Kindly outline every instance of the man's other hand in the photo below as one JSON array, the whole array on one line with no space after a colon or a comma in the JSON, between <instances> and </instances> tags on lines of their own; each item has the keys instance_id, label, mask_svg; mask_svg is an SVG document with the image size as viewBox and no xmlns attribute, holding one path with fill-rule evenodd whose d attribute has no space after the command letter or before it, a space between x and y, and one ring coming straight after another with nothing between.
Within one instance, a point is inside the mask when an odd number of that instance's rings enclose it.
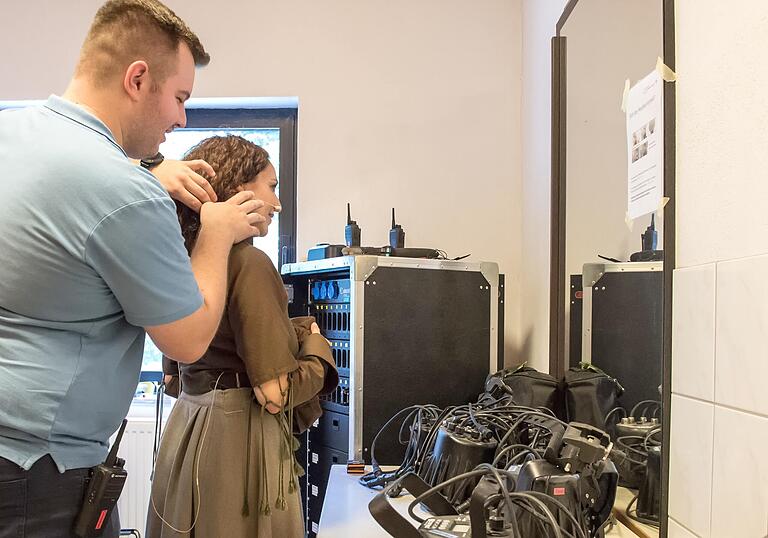
<instances>
[{"instance_id":1,"label":"man's other hand","mask_svg":"<svg viewBox=\"0 0 768 538\"><path fill-rule=\"evenodd\" d=\"M226 232L232 234L232 244L237 243L255 236L259 236L260 232L256 224L265 221L265 217L256 211L264 206L263 200L254 199L254 194L250 191L240 191L225 202L203 204L200 212L202 227Z\"/></svg>"}]
</instances>

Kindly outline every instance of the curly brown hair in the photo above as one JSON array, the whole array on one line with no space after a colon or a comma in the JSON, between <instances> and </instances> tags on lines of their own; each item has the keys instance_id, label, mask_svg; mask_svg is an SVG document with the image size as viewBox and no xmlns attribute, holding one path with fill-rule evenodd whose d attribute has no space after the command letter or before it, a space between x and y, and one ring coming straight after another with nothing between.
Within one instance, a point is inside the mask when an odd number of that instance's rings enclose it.
<instances>
[{"instance_id":1,"label":"curly brown hair","mask_svg":"<svg viewBox=\"0 0 768 538\"><path fill-rule=\"evenodd\" d=\"M219 201L225 201L237 193L240 186L251 181L270 164L268 152L261 147L239 136L228 135L211 137L202 141L190 149L184 156L184 160L191 160L202 159L212 166L216 173L215 177L210 179L210 183ZM200 217L198 213L177 201L176 206L179 220L186 247L190 255L200 229Z\"/></svg>"}]
</instances>

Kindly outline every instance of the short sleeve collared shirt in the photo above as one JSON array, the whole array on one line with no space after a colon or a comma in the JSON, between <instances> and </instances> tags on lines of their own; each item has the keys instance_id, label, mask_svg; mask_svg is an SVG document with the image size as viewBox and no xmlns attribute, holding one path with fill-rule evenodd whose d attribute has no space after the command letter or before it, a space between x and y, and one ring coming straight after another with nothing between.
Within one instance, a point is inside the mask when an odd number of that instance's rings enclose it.
<instances>
[{"instance_id":1,"label":"short sleeve collared shirt","mask_svg":"<svg viewBox=\"0 0 768 538\"><path fill-rule=\"evenodd\" d=\"M131 162L103 122L74 103L52 95L44 105L0 112L0 455L27 469L39 458L50 453L61 470L93 466L104 459L109 438L128 411L140 371L146 327L173 322L198 310L202 301L183 242L173 202L154 176Z\"/></svg>"}]
</instances>

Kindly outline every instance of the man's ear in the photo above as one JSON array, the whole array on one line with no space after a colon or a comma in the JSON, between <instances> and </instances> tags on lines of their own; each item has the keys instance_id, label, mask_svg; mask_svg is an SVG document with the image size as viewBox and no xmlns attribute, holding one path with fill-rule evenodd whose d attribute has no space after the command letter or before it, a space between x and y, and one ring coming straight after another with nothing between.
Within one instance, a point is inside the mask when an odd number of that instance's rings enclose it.
<instances>
[{"instance_id":1,"label":"man's ear","mask_svg":"<svg viewBox=\"0 0 768 538\"><path fill-rule=\"evenodd\" d=\"M123 84L126 92L133 101L138 101L142 92L145 92L149 87L150 82L149 68L148 64L142 60L138 60L129 65L125 73Z\"/></svg>"}]
</instances>

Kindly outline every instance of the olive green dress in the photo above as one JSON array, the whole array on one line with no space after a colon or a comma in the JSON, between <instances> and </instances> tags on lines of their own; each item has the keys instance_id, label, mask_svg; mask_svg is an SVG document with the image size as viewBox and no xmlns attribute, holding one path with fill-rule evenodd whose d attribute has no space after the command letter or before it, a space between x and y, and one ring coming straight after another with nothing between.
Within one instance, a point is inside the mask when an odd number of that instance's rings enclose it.
<instances>
[{"instance_id":1,"label":"olive green dress","mask_svg":"<svg viewBox=\"0 0 768 538\"><path fill-rule=\"evenodd\" d=\"M179 365L180 394L164 430L153 477L146 533L147 538L191 537L206 538L301 538L305 533L297 478L303 471L294 461L294 452L299 445L292 434L305 430L322 413L317 396L335 390L338 377L328 342L320 335L310 333L311 318L288 319L287 296L280 276L267 255L246 242L233 247L229 260L227 305L219 328L206 354L193 365ZM236 372L247 377L254 386L288 373L289 377L288 403L281 412L273 415L257 403L252 388L216 389L201 393L199 380L216 380L222 372Z\"/></svg>"}]
</instances>

